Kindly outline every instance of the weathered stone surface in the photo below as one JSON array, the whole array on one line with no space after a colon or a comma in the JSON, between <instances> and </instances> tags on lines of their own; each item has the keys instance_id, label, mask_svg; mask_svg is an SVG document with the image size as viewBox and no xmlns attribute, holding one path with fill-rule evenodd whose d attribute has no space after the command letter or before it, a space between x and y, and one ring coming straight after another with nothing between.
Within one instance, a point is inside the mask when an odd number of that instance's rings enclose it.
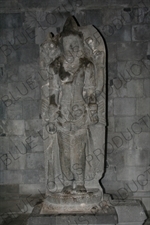
<instances>
[{"instance_id":1,"label":"weathered stone surface","mask_svg":"<svg viewBox=\"0 0 150 225\"><path fill-rule=\"evenodd\" d=\"M9 64L5 65L4 71L5 81L6 82L10 83L8 82L14 82L18 81L18 64L16 64L10 65L12 64L8 65Z\"/></svg>"},{"instance_id":2,"label":"weathered stone surface","mask_svg":"<svg viewBox=\"0 0 150 225\"><path fill-rule=\"evenodd\" d=\"M25 128L26 130L35 131L35 133L38 135L36 136L41 136L39 135L43 133L41 132L42 128L42 120L40 119L34 119L30 120L26 120L25 123Z\"/></svg>"},{"instance_id":3,"label":"weathered stone surface","mask_svg":"<svg viewBox=\"0 0 150 225\"><path fill-rule=\"evenodd\" d=\"M108 43L107 46L109 54L108 55L108 62L116 62L117 60L117 56L116 51L117 47L116 43Z\"/></svg>"},{"instance_id":4,"label":"weathered stone surface","mask_svg":"<svg viewBox=\"0 0 150 225\"><path fill-rule=\"evenodd\" d=\"M25 7L34 8L38 8L45 7L43 8L47 9L47 7L56 7L59 3L59 1L53 0L49 2L46 0L45 0L41 2L40 0L36 0L35 2L35 0L31 2L30 1L26 1L20 0L19 2L23 9Z\"/></svg>"},{"instance_id":5,"label":"weathered stone surface","mask_svg":"<svg viewBox=\"0 0 150 225\"><path fill-rule=\"evenodd\" d=\"M39 106L39 104L40 106L39 101L31 100L33 101L23 101L23 117L25 120L32 119L38 119L40 118L39 114L40 116Z\"/></svg>"},{"instance_id":6,"label":"weathered stone surface","mask_svg":"<svg viewBox=\"0 0 150 225\"><path fill-rule=\"evenodd\" d=\"M26 159L26 155L23 155L19 153L15 153L9 152L8 157L9 158L7 168L9 170L22 170L26 169L26 163L27 165ZM21 174L21 171L20 172Z\"/></svg>"},{"instance_id":7,"label":"weathered stone surface","mask_svg":"<svg viewBox=\"0 0 150 225\"><path fill-rule=\"evenodd\" d=\"M115 181L117 180L109 181L111 180L105 180L105 176L102 180L102 183L107 193L115 193L113 194L118 196L119 194L118 195L118 190L124 188L124 181L123 180L117 181L119 180ZM117 169L115 168L114 168L115 170Z\"/></svg>"},{"instance_id":8,"label":"weathered stone surface","mask_svg":"<svg viewBox=\"0 0 150 225\"><path fill-rule=\"evenodd\" d=\"M7 82L7 76L6 71L4 65L0 65L0 81L1 85L2 85Z\"/></svg>"},{"instance_id":9,"label":"weathered stone surface","mask_svg":"<svg viewBox=\"0 0 150 225\"><path fill-rule=\"evenodd\" d=\"M6 63L6 58L5 55L4 55L3 50L4 50L3 47L2 50L0 49L1 50L0 52L0 64L5 64ZM1 47L0 47L1 48Z\"/></svg>"},{"instance_id":10,"label":"weathered stone surface","mask_svg":"<svg viewBox=\"0 0 150 225\"><path fill-rule=\"evenodd\" d=\"M42 153L28 153L27 156L27 169L44 169L44 154Z\"/></svg>"},{"instance_id":11,"label":"weathered stone surface","mask_svg":"<svg viewBox=\"0 0 150 225\"><path fill-rule=\"evenodd\" d=\"M144 96L143 95L143 90L144 92L143 85L143 81L142 83L141 79L138 80L133 80L126 82L128 83L123 83L123 80L122 83L121 87L117 90L117 93L118 97L138 97L136 98Z\"/></svg>"},{"instance_id":12,"label":"weathered stone surface","mask_svg":"<svg viewBox=\"0 0 150 225\"><path fill-rule=\"evenodd\" d=\"M24 125L24 120L8 120L7 130L8 134L14 136L12 135L17 135L19 136L24 135L25 128Z\"/></svg>"},{"instance_id":13,"label":"weathered stone surface","mask_svg":"<svg viewBox=\"0 0 150 225\"><path fill-rule=\"evenodd\" d=\"M21 156L25 156L26 154L30 148L31 144L30 142L30 138L27 136L20 136L16 135L18 136L10 136L9 139L9 147L11 150L12 155L19 154Z\"/></svg>"},{"instance_id":14,"label":"weathered stone surface","mask_svg":"<svg viewBox=\"0 0 150 225\"><path fill-rule=\"evenodd\" d=\"M115 223L117 219L116 218L115 219L116 215L111 215L107 214L101 215L84 215L80 214L82 215L68 215L62 216L64 215L56 216L47 216L43 217L41 216L35 217L31 217L28 221L27 225L34 225L35 223L39 225L43 225L41 224L48 225L55 225L57 224L66 225L66 223L70 225L71 223L72 225L79 224L86 224L86 223L94 225L105 225L103 224L111 225L115 225Z\"/></svg>"},{"instance_id":15,"label":"weathered stone surface","mask_svg":"<svg viewBox=\"0 0 150 225\"><path fill-rule=\"evenodd\" d=\"M136 3L135 6L134 4L132 9L133 17L133 22L136 24L143 24L145 19L146 11L147 13L147 9L144 5L144 1L142 6L142 1L141 4L139 3L139 7L136 7ZM141 5L141 8L140 6Z\"/></svg>"},{"instance_id":16,"label":"weathered stone surface","mask_svg":"<svg viewBox=\"0 0 150 225\"><path fill-rule=\"evenodd\" d=\"M121 132L109 132L107 138L107 154L110 154L111 156L111 153L117 150L124 149L124 150L129 148L129 141L127 141L124 137Z\"/></svg>"},{"instance_id":17,"label":"weathered stone surface","mask_svg":"<svg viewBox=\"0 0 150 225\"><path fill-rule=\"evenodd\" d=\"M131 28L132 27L123 25L123 23L120 19L116 19L116 24L106 27L108 26L103 27L100 29L105 38L107 42L130 42L132 38L131 35ZM120 29L116 29L117 25L119 28ZM115 24L115 19L114 22ZM113 26L115 25L116 27ZM110 36L109 34L110 31Z\"/></svg>"},{"instance_id":18,"label":"weathered stone surface","mask_svg":"<svg viewBox=\"0 0 150 225\"><path fill-rule=\"evenodd\" d=\"M127 166L129 167L119 168L117 170L117 180L136 180L138 179L140 181L145 181L146 179L146 177L144 176L139 176L146 170L144 166L140 167L136 166L138 167L129 166L131 167Z\"/></svg>"},{"instance_id":19,"label":"weathered stone surface","mask_svg":"<svg viewBox=\"0 0 150 225\"><path fill-rule=\"evenodd\" d=\"M19 64L18 71L19 75L18 73L19 77L19 81L26 82L27 82L27 80L32 78L36 82L42 79L40 77L38 74L39 70L39 66L38 66L37 62L35 62L33 63L26 64L22 63L24 64Z\"/></svg>"},{"instance_id":20,"label":"weathered stone surface","mask_svg":"<svg viewBox=\"0 0 150 225\"><path fill-rule=\"evenodd\" d=\"M8 114L7 118L11 120L22 120L23 118L23 112L22 105L22 101L18 101L20 102L16 102L15 104L10 105L7 109Z\"/></svg>"},{"instance_id":21,"label":"weathered stone surface","mask_svg":"<svg viewBox=\"0 0 150 225\"><path fill-rule=\"evenodd\" d=\"M7 137L0 137L0 144L1 142L0 149L0 153L2 154L6 154L9 150L9 141Z\"/></svg>"},{"instance_id":22,"label":"weathered stone surface","mask_svg":"<svg viewBox=\"0 0 150 225\"><path fill-rule=\"evenodd\" d=\"M115 98L114 101L114 115L125 115L123 116L127 115L125 116L135 115L135 105L136 99L134 98Z\"/></svg>"},{"instance_id":23,"label":"weathered stone surface","mask_svg":"<svg viewBox=\"0 0 150 225\"><path fill-rule=\"evenodd\" d=\"M39 54L39 46L37 45L31 44L27 44L29 45L21 46L17 51L17 55L19 62L26 63L36 62L37 58L38 60Z\"/></svg>"},{"instance_id":24,"label":"weathered stone surface","mask_svg":"<svg viewBox=\"0 0 150 225\"><path fill-rule=\"evenodd\" d=\"M128 60L130 55L130 60L140 60L146 55L147 49L147 43L143 43L141 46L141 43L137 42L139 43L133 43L129 42L127 43L117 43L117 56L118 60Z\"/></svg>"},{"instance_id":25,"label":"weathered stone surface","mask_svg":"<svg viewBox=\"0 0 150 225\"><path fill-rule=\"evenodd\" d=\"M135 136L136 146L143 149L149 149L150 144L149 133L150 132L142 132L140 133Z\"/></svg>"},{"instance_id":26,"label":"weathered stone surface","mask_svg":"<svg viewBox=\"0 0 150 225\"><path fill-rule=\"evenodd\" d=\"M4 170L0 170L0 177L1 177L0 181L0 185L4 184Z\"/></svg>"},{"instance_id":27,"label":"weathered stone surface","mask_svg":"<svg viewBox=\"0 0 150 225\"><path fill-rule=\"evenodd\" d=\"M131 166L133 165L138 166L142 166L144 165L146 169L148 167L150 162L149 157L149 150L145 148L142 149L140 146L135 152L136 156L135 155L134 159L132 159L130 158L129 160L129 155L126 154L126 165L130 165ZM129 152L129 153L131 157L132 152L131 154L131 149Z\"/></svg>"},{"instance_id":28,"label":"weathered stone surface","mask_svg":"<svg viewBox=\"0 0 150 225\"><path fill-rule=\"evenodd\" d=\"M97 27L101 24L102 24L102 10L96 9L98 10L94 10L90 11L92 10L87 10L82 12L84 15L86 19L87 20L83 21L87 23L83 25L92 25L90 24L94 25L93 24Z\"/></svg>"},{"instance_id":29,"label":"weathered stone surface","mask_svg":"<svg viewBox=\"0 0 150 225\"><path fill-rule=\"evenodd\" d=\"M150 211L150 197L149 196L147 198L142 198L142 201L147 210ZM147 223L145 225L149 225ZM150 184L149 184L150 185ZM150 187L150 186L149 187ZM149 221L150 222L150 221Z\"/></svg>"},{"instance_id":30,"label":"weathered stone surface","mask_svg":"<svg viewBox=\"0 0 150 225\"><path fill-rule=\"evenodd\" d=\"M136 109L136 114L139 115L145 115L149 113L150 111L150 98L139 98L138 100L137 98Z\"/></svg>"},{"instance_id":31,"label":"weathered stone surface","mask_svg":"<svg viewBox=\"0 0 150 225\"><path fill-rule=\"evenodd\" d=\"M114 103L113 99L110 99L108 103L108 114L109 116L113 116L114 112Z\"/></svg>"},{"instance_id":32,"label":"weathered stone surface","mask_svg":"<svg viewBox=\"0 0 150 225\"><path fill-rule=\"evenodd\" d=\"M149 0L144 0L146 1L140 2L139 1L138 6L142 7L146 7L150 6ZM133 6L137 6L137 4L136 0L132 0L132 2ZM146 8L145 10L147 11L149 9Z\"/></svg>"},{"instance_id":33,"label":"weathered stone surface","mask_svg":"<svg viewBox=\"0 0 150 225\"><path fill-rule=\"evenodd\" d=\"M137 25L132 27L132 37L134 41L144 41L149 40L150 26L150 25L146 24L144 25Z\"/></svg>"},{"instance_id":34,"label":"weathered stone surface","mask_svg":"<svg viewBox=\"0 0 150 225\"><path fill-rule=\"evenodd\" d=\"M130 132L133 132L131 129L133 123L138 121L139 120L134 117L135 116L127 117L119 117L119 116L115 118L115 128L116 132L127 132L128 129L132 131Z\"/></svg>"},{"instance_id":35,"label":"weathered stone surface","mask_svg":"<svg viewBox=\"0 0 150 225\"><path fill-rule=\"evenodd\" d=\"M147 12L145 16L144 21L145 23L149 24L150 20L150 12Z\"/></svg>"},{"instance_id":36,"label":"weathered stone surface","mask_svg":"<svg viewBox=\"0 0 150 225\"><path fill-rule=\"evenodd\" d=\"M146 181L144 185L141 185L141 186L143 190L138 189L140 190L139 191L134 193L134 196L140 199L143 198L147 198L148 197L149 199L149 190L146 189L149 188L150 180L149 183L148 181L146 185Z\"/></svg>"},{"instance_id":37,"label":"weathered stone surface","mask_svg":"<svg viewBox=\"0 0 150 225\"><path fill-rule=\"evenodd\" d=\"M128 60L124 62L119 61L118 63L118 67L117 68L118 74L117 74L123 82L124 83L130 82L131 81L137 79L149 78L149 72L148 72L150 67L149 66L149 61L147 60L132 60L130 61Z\"/></svg>"},{"instance_id":38,"label":"weathered stone surface","mask_svg":"<svg viewBox=\"0 0 150 225\"><path fill-rule=\"evenodd\" d=\"M35 30L29 27L25 28L24 29L22 28L14 29L14 43L12 44L17 45L22 45L20 46L26 45L30 43L35 43L35 39L36 35L35 34Z\"/></svg>"},{"instance_id":39,"label":"weathered stone surface","mask_svg":"<svg viewBox=\"0 0 150 225\"><path fill-rule=\"evenodd\" d=\"M23 63L30 63L34 62L38 59L39 55L39 46L34 44L26 43L28 44L21 45L17 45L7 46L7 50L6 52L6 48L4 45L3 50L4 53L7 57L7 61L9 64L18 63L18 62Z\"/></svg>"},{"instance_id":40,"label":"weathered stone surface","mask_svg":"<svg viewBox=\"0 0 150 225\"><path fill-rule=\"evenodd\" d=\"M7 195L9 193L14 194L15 193L19 193L19 185L17 184L10 185L12 184L8 185L1 185L0 188L0 194L6 195L5 194Z\"/></svg>"},{"instance_id":41,"label":"weathered stone surface","mask_svg":"<svg viewBox=\"0 0 150 225\"><path fill-rule=\"evenodd\" d=\"M10 43L13 44L14 44L14 40L13 31L12 29L2 29L0 33L0 46L7 44L6 45Z\"/></svg>"},{"instance_id":42,"label":"weathered stone surface","mask_svg":"<svg viewBox=\"0 0 150 225\"><path fill-rule=\"evenodd\" d=\"M114 122L115 122L114 117L110 116L108 120L108 130L111 131L115 131L115 127Z\"/></svg>"},{"instance_id":43,"label":"weathered stone surface","mask_svg":"<svg viewBox=\"0 0 150 225\"><path fill-rule=\"evenodd\" d=\"M22 213L26 211L27 210L23 210L26 209L22 207L26 207L26 206L22 200L19 200L19 198L17 198L15 203L15 201L12 201L12 199L6 200L8 201L3 201L3 204L0 204L0 210L3 216L2 215L3 221L3 223L10 223L14 225L14 224L10 222L12 222L12 218L10 215L9 217L7 213L11 211L13 213L15 214L13 215L17 216L18 213ZM16 224L18 225L17 222Z\"/></svg>"},{"instance_id":44,"label":"weathered stone surface","mask_svg":"<svg viewBox=\"0 0 150 225\"><path fill-rule=\"evenodd\" d=\"M47 225L45 224L47 224L51 225L56 224L56 217L41 217L43 218L39 217L30 217L28 221L28 225L34 225L35 223L40 225L41 224Z\"/></svg>"},{"instance_id":45,"label":"weathered stone surface","mask_svg":"<svg viewBox=\"0 0 150 225\"><path fill-rule=\"evenodd\" d=\"M7 164L6 161L7 163L6 159L6 155L5 154L1 154L0 152L0 171L6 170L7 168Z\"/></svg>"},{"instance_id":46,"label":"weathered stone surface","mask_svg":"<svg viewBox=\"0 0 150 225\"><path fill-rule=\"evenodd\" d=\"M5 84L2 84L0 90L0 97L4 104L7 106L7 104L5 104L5 99L7 102L7 97L6 97L8 93L8 86L5 82Z\"/></svg>"},{"instance_id":47,"label":"weathered stone surface","mask_svg":"<svg viewBox=\"0 0 150 225\"><path fill-rule=\"evenodd\" d=\"M25 25L28 27L34 28L39 27L41 27L43 30L49 27L61 27L64 23L68 13L62 13L60 12L60 8L56 8L52 11L53 10L47 11L48 10L32 11L26 11L25 16L26 14ZM62 11L66 11L65 10L62 6ZM71 9L73 9L71 5L70 4Z\"/></svg>"},{"instance_id":48,"label":"weathered stone surface","mask_svg":"<svg viewBox=\"0 0 150 225\"><path fill-rule=\"evenodd\" d=\"M103 24L107 26L108 24L108 26L113 28L113 32L114 34L114 30L118 29L118 30L122 28L123 25L121 19L120 20L121 10L119 8L115 8L115 9L112 8L111 10L108 8L109 9L104 11L103 9ZM110 2L109 2L110 4L112 3ZM105 7L104 9L106 9Z\"/></svg>"},{"instance_id":49,"label":"weathered stone surface","mask_svg":"<svg viewBox=\"0 0 150 225\"><path fill-rule=\"evenodd\" d=\"M63 214L65 213L59 214L59 215L55 213L51 215L42 215L40 212L42 205L43 204L40 204L34 207L33 214L28 220L28 223L26 224L31 224L36 223L36 222L38 218L39 224L51 224L52 221L54 225L55 224L63 224L65 225L68 221L68 225L69 224L81 223L84 224L85 222L91 224L109 224L107 225L113 224L117 224L118 218L117 220L117 215L115 209L111 204L108 199L108 197L105 197L107 198L100 202L99 201L99 206L100 210L98 211L96 211L96 207L92 209L92 211L87 214L83 213L85 214L74 212L73 214ZM107 203L107 207L106 205ZM95 213L94 211L95 209Z\"/></svg>"},{"instance_id":50,"label":"weathered stone surface","mask_svg":"<svg viewBox=\"0 0 150 225\"><path fill-rule=\"evenodd\" d=\"M142 225L143 223L147 218L147 217L140 202L139 201L129 200L125 202L122 201L118 202L120 203L116 202L117 204L115 207L116 210L118 215L119 221L119 225L124 224L132 224L136 223L140 225L140 224Z\"/></svg>"},{"instance_id":51,"label":"weathered stone surface","mask_svg":"<svg viewBox=\"0 0 150 225\"><path fill-rule=\"evenodd\" d=\"M3 28L12 28L21 27L23 25L24 19L24 13L3 13L1 14L0 27Z\"/></svg>"},{"instance_id":52,"label":"weathered stone surface","mask_svg":"<svg viewBox=\"0 0 150 225\"><path fill-rule=\"evenodd\" d=\"M46 216L38 215L38 210L36 215L31 216L28 220L28 225L39 224L39 225L44 224L46 225L51 224L66 224L66 222L69 224L75 224L79 223L86 224L84 223L102 225L106 224L111 225L138 225L142 225L143 223L147 218L147 217L139 201L129 200L125 202L121 200L115 201L117 200L111 200L110 205L111 206L115 206L116 212L117 210L117 215L116 215L114 211L113 213L109 213L109 209L108 208L107 212L102 213L104 214L98 213L94 215L81 215L83 214L78 215L74 214L75 215L64 215ZM118 221L117 223L117 218L118 216Z\"/></svg>"},{"instance_id":53,"label":"weathered stone surface","mask_svg":"<svg viewBox=\"0 0 150 225\"><path fill-rule=\"evenodd\" d=\"M40 194L44 200L45 186L44 184L19 184L19 193L22 195L29 195L30 192L31 195L35 195Z\"/></svg>"},{"instance_id":54,"label":"weathered stone surface","mask_svg":"<svg viewBox=\"0 0 150 225\"><path fill-rule=\"evenodd\" d=\"M5 94L2 95L3 99L1 100L6 101L7 99L6 105L9 106L12 104L22 100L27 100L27 102L32 102L35 98L37 101L40 97L40 91L36 82L31 78L25 82L13 82L8 84L9 92L10 93L6 94L8 96L4 96ZM35 102L35 105L37 105L37 102ZM25 106L28 103L24 103ZM9 98L9 102L8 100ZM25 112L24 113L25 115Z\"/></svg>"},{"instance_id":55,"label":"weathered stone surface","mask_svg":"<svg viewBox=\"0 0 150 225\"><path fill-rule=\"evenodd\" d=\"M150 79L145 79L144 82L144 94L146 97L150 97L150 87L149 89L150 85Z\"/></svg>"},{"instance_id":56,"label":"weathered stone surface","mask_svg":"<svg viewBox=\"0 0 150 225\"><path fill-rule=\"evenodd\" d=\"M130 166L132 167L134 165L136 167L141 166L139 167L145 166L146 169L149 164L149 154L148 150L145 149L145 150L141 148L137 148L137 149L133 151L134 150L129 149L123 150L125 149L121 150L119 148L119 150L115 152L115 150L112 154L108 154L107 159L109 165L116 167ZM131 156L134 154L134 157ZM112 171L114 169L113 167ZM132 171L132 168L131 169Z\"/></svg>"},{"instance_id":57,"label":"weathered stone surface","mask_svg":"<svg viewBox=\"0 0 150 225\"><path fill-rule=\"evenodd\" d=\"M141 134L143 132L149 132L150 123L150 119L148 114L143 115L145 116L138 116L134 117L136 116L126 117L116 117L115 120L115 126L116 132L124 132L122 133L126 132L131 133L131 135Z\"/></svg>"},{"instance_id":58,"label":"weathered stone surface","mask_svg":"<svg viewBox=\"0 0 150 225\"><path fill-rule=\"evenodd\" d=\"M84 7L89 6L87 7L95 5L96 7L107 6L115 6L119 4L122 6L126 6L131 5L131 1L127 0L123 0L119 1L118 0L112 1L108 0L100 2L99 0L95 0L95 1L91 3L91 1L89 0L88 1L86 0L81 1L83 2L83 5Z\"/></svg>"},{"instance_id":59,"label":"weathered stone surface","mask_svg":"<svg viewBox=\"0 0 150 225\"><path fill-rule=\"evenodd\" d=\"M0 120L3 120L7 118L7 109L3 102L1 100L0 103Z\"/></svg>"},{"instance_id":60,"label":"weathered stone surface","mask_svg":"<svg viewBox=\"0 0 150 225\"><path fill-rule=\"evenodd\" d=\"M109 75L108 73L109 80L115 77L116 77L117 71L117 63L115 62L111 62L110 60L108 67L108 71ZM110 82L108 85L110 86Z\"/></svg>"},{"instance_id":61,"label":"weathered stone surface","mask_svg":"<svg viewBox=\"0 0 150 225\"><path fill-rule=\"evenodd\" d=\"M17 184L22 183L22 173L21 175L20 170L5 170L4 172L3 170L4 176L3 180L4 178L4 184Z\"/></svg>"},{"instance_id":62,"label":"weathered stone surface","mask_svg":"<svg viewBox=\"0 0 150 225\"><path fill-rule=\"evenodd\" d=\"M48 34L51 33L54 35L56 35L57 34L56 29L55 27L44 27L40 28L42 27L37 27L35 30L36 38L35 39L35 43L40 45L41 44L44 42Z\"/></svg>"},{"instance_id":63,"label":"weathered stone surface","mask_svg":"<svg viewBox=\"0 0 150 225\"><path fill-rule=\"evenodd\" d=\"M115 169L115 168L113 165L112 167L109 161L110 160L107 160L107 162L109 166L106 171L104 180L110 181L114 181L112 182L117 181L117 177L116 174L117 176ZM111 155L113 155L112 153Z\"/></svg>"},{"instance_id":64,"label":"weathered stone surface","mask_svg":"<svg viewBox=\"0 0 150 225\"><path fill-rule=\"evenodd\" d=\"M41 170L35 170L31 169L33 170L27 170L23 171L22 175L23 177L22 179L24 184L39 184L44 183L45 179L44 172L44 168L43 170L39 169Z\"/></svg>"}]
</instances>

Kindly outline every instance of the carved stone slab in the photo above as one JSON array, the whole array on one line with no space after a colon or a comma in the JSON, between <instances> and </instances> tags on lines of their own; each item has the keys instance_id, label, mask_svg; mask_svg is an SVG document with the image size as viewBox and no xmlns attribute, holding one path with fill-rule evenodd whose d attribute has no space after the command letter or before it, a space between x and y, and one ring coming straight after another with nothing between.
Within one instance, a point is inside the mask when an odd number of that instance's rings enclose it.
<instances>
[{"instance_id":1,"label":"carved stone slab","mask_svg":"<svg viewBox=\"0 0 150 225\"><path fill-rule=\"evenodd\" d=\"M49 211L65 212L90 211L99 201L103 199L103 192L99 182L104 172L105 131L106 122L105 99L106 59L105 46L102 37L93 26L79 27L73 17L69 17L66 22L61 33L55 36L50 34L45 42L41 45L40 52L40 56L41 74L43 78L42 89L42 114L45 160L46 186L46 199L44 203L42 213Z\"/></svg>"}]
</instances>

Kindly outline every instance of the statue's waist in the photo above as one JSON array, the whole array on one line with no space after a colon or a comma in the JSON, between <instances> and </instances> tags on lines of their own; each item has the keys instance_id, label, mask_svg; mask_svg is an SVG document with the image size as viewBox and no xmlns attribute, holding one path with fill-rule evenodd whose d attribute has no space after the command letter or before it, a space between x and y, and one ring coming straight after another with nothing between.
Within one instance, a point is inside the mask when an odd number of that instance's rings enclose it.
<instances>
[{"instance_id":1,"label":"statue's waist","mask_svg":"<svg viewBox=\"0 0 150 225\"><path fill-rule=\"evenodd\" d=\"M85 103L83 104L80 103L82 102L74 102L70 103L66 102L62 102L62 104L60 106L60 110L61 114L66 116L69 115L74 115L76 118L76 116L79 117L80 117L80 116L85 114L87 110L86 111L86 107Z\"/></svg>"},{"instance_id":2,"label":"statue's waist","mask_svg":"<svg viewBox=\"0 0 150 225\"><path fill-rule=\"evenodd\" d=\"M61 99L60 104L62 106L66 106L71 107L75 105L77 105L81 107L85 107L85 103L86 104L83 98L81 99L68 99L64 100L66 99Z\"/></svg>"}]
</instances>

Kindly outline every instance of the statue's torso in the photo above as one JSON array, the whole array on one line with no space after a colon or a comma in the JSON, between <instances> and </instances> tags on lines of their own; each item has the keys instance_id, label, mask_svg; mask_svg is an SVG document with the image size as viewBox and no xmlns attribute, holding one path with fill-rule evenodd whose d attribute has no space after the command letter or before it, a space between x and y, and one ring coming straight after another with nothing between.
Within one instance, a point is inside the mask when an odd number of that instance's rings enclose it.
<instances>
[{"instance_id":1,"label":"statue's torso","mask_svg":"<svg viewBox=\"0 0 150 225\"><path fill-rule=\"evenodd\" d=\"M85 76L83 68L81 68L74 74L69 76L66 80L61 80L60 78L60 87L61 91L60 104L62 106L66 105L70 105L70 107L72 107L77 104L81 105L85 104L85 102L83 98L83 91Z\"/></svg>"}]
</instances>

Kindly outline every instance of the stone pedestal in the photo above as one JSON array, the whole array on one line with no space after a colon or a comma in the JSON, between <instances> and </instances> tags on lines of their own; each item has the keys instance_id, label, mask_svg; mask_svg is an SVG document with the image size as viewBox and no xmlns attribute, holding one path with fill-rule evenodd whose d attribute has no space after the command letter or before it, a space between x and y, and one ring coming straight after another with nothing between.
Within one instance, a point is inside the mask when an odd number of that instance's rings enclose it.
<instances>
[{"instance_id":1,"label":"stone pedestal","mask_svg":"<svg viewBox=\"0 0 150 225\"><path fill-rule=\"evenodd\" d=\"M83 213L90 214L94 212L92 211L99 207L97 207L102 198L101 193L99 190L100 189L98 189L94 190L88 191L84 193L80 193L72 192L71 194L57 193L52 193L47 196L46 197L42 205L42 210L41 208L40 214L64 214L64 213L68 214L72 214L79 213L79 214Z\"/></svg>"},{"instance_id":2,"label":"stone pedestal","mask_svg":"<svg viewBox=\"0 0 150 225\"><path fill-rule=\"evenodd\" d=\"M55 215L57 216L40 215L36 217L30 217L28 220L28 221L27 225L107 225L116 225L117 223L117 217L116 213L110 214L104 213L106 214L92 215L84 215L80 214L76 215Z\"/></svg>"},{"instance_id":3,"label":"stone pedestal","mask_svg":"<svg viewBox=\"0 0 150 225\"><path fill-rule=\"evenodd\" d=\"M142 205L141 205L140 201L136 200L128 200L124 201L113 201L113 203L115 206L116 211L118 216L118 224L116 225L143 225L147 218L147 217L144 210Z\"/></svg>"},{"instance_id":4,"label":"stone pedestal","mask_svg":"<svg viewBox=\"0 0 150 225\"><path fill-rule=\"evenodd\" d=\"M141 204L140 201L134 200L129 200L125 201L119 200L118 201L114 200L110 200L110 202L106 201L108 200L104 200L100 202L97 206L93 207L91 211L87 211L84 209L79 208L78 212L74 213L70 213L69 210L67 215L65 206L61 210L61 213L52 209L44 213L43 207L43 203L39 205L36 206L33 211L30 218L28 220L27 225L80 225L84 224L85 225L136 225L143 225L147 218L147 217ZM69 205L68 207L66 203L66 207L69 208Z\"/></svg>"}]
</instances>

